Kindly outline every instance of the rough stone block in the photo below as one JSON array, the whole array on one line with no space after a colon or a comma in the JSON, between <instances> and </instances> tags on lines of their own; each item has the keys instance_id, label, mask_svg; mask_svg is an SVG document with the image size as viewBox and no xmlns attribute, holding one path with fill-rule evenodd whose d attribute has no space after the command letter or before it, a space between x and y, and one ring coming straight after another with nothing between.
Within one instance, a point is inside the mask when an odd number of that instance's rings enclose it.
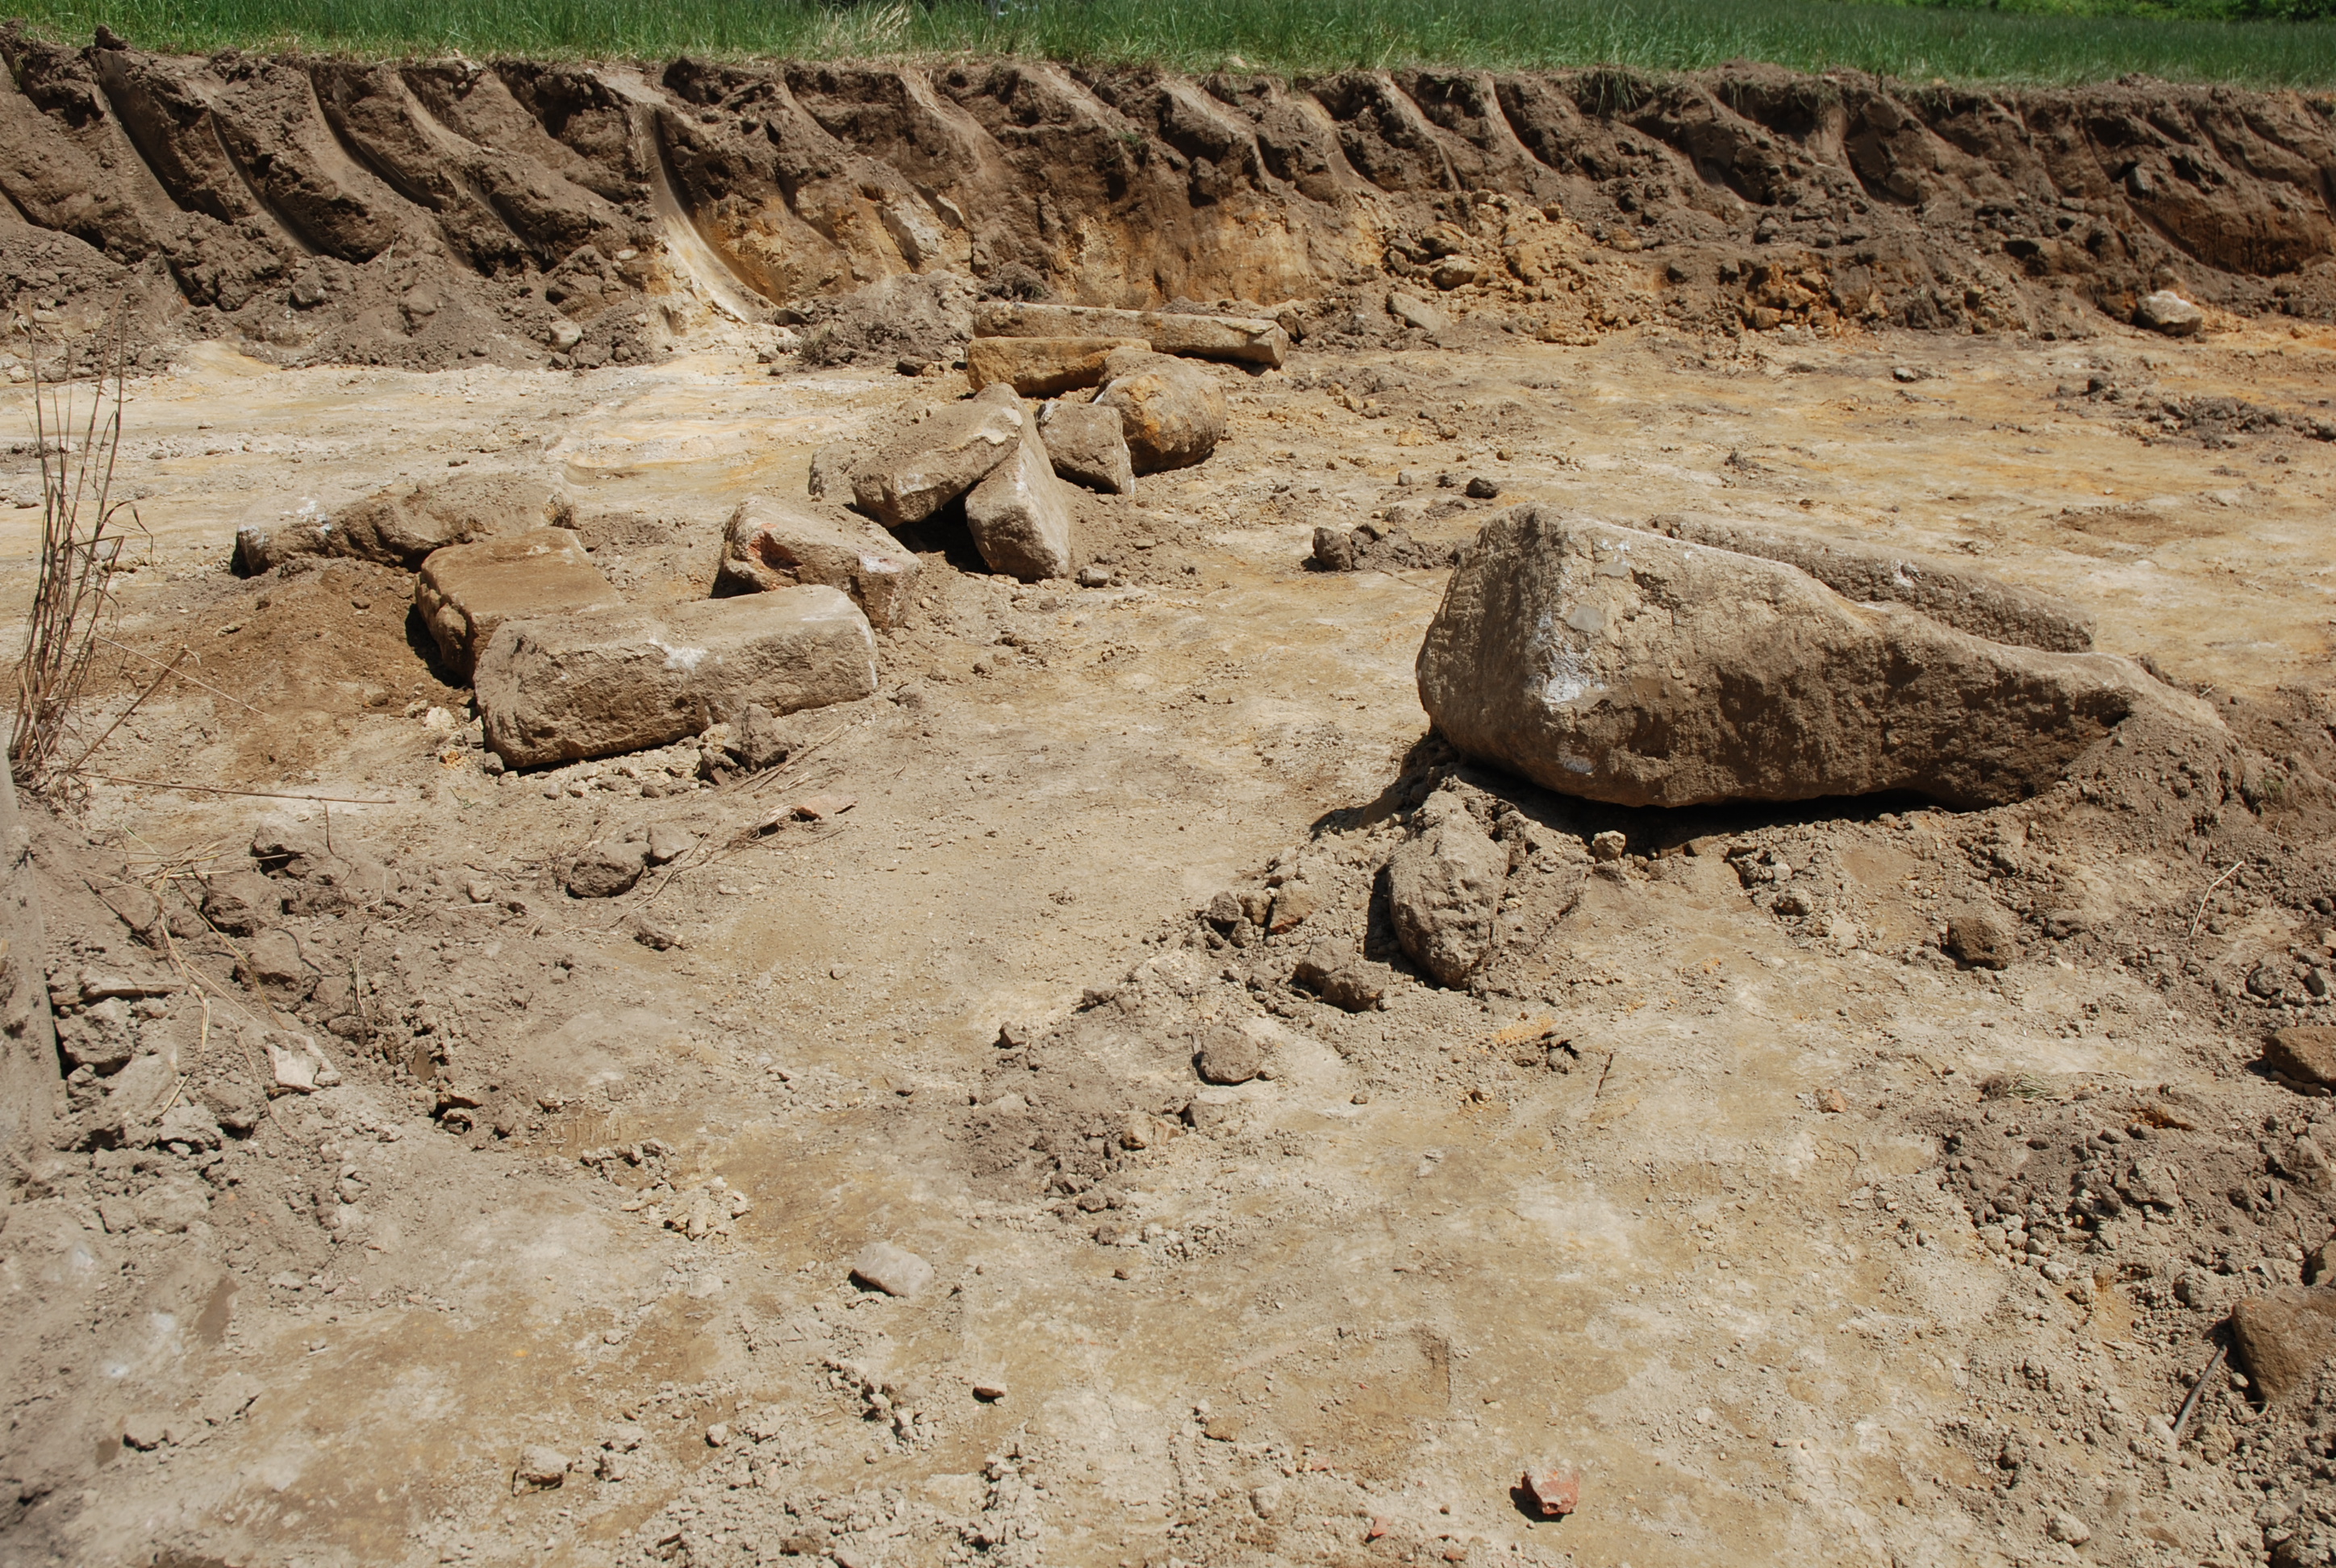
<instances>
[{"instance_id":1,"label":"rough stone block","mask_svg":"<svg viewBox=\"0 0 2336 1568\"><path fill-rule=\"evenodd\" d=\"M966 499L966 516L974 542L991 570L1030 581L1069 576L1075 569L1073 536L1075 522L1071 494L1056 474L1034 424L1027 421L1017 451L983 480Z\"/></svg>"},{"instance_id":2,"label":"rough stone block","mask_svg":"<svg viewBox=\"0 0 2336 1568\"><path fill-rule=\"evenodd\" d=\"M896 626L910 602L920 567L916 555L864 520L837 509L772 496L755 496L740 504L728 521L715 584L717 594L759 592L805 585L824 585L849 593L876 627Z\"/></svg>"},{"instance_id":3,"label":"rough stone block","mask_svg":"<svg viewBox=\"0 0 2336 1568\"><path fill-rule=\"evenodd\" d=\"M2210 709L2156 683L2128 661L2106 656L2049 653L1984 640L1894 605L1855 605L1791 567L1523 505L1492 520L1462 559L1425 639L1416 667L1423 705L1440 731L1458 748L1562 793L1627 805L1679 806L1732 800L1793 800L1904 790L1959 807L2023 799L2059 782L2073 759L2131 715L2145 711L2207 735L2223 733Z\"/></svg>"},{"instance_id":4,"label":"rough stone block","mask_svg":"<svg viewBox=\"0 0 2336 1568\"><path fill-rule=\"evenodd\" d=\"M897 431L882 447L851 466L853 503L890 529L922 521L971 489L1013 452L1028 420L1020 398L1010 386L994 383L966 403L938 405Z\"/></svg>"},{"instance_id":5,"label":"rough stone block","mask_svg":"<svg viewBox=\"0 0 2336 1568\"><path fill-rule=\"evenodd\" d=\"M621 599L585 551L576 533L564 529L544 528L437 550L428 557L415 580L415 602L448 669L467 679L478 651L505 620L593 613L621 608Z\"/></svg>"},{"instance_id":6,"label":"rough stone block","mask_svg":"<svg viewBox=\"0 0 2336 1568\"><path fill-rule=\"evenodd\" d=\"M1114 337L1139 339L1158 353L1280 366L1290 347L1288 334L1275 322L1260 318L999 301L977 307L974 320L975 339L1010 337L1032 338Z\"/></svg>"},{"instance_id":7,"label":"rough stone block","mask_svg":"<svg viewBox=\"0 0 2336 1568\"><path fill-rule=\"evenodd\" d=\"M686 603L655 615L624 612L503 623L479 657L473 683L488 744L510 766L521 767L614 755L665 745L737 717L750 703L779 714L870 696L876 686L874 639L866 617L842 590L808 585L773 592Z\"/></svg>"},{"instance_id":8,"label":"rough stone block","mask_svg":"<svg viewBox=\"0 0 2336 1568\"><path fill-rule=\"evenodd\" d=\"M1134 472L1120 412L1116 408L1098 406L1093 404L1056 401L1046 404L1039 414L1039 433L1057 474L1105 493L1128 494L1134 491Z\"/></svg>"},{"instance_id":9,"label":"rough stone block","mask_svg":"<svg viewBox=\"0 0 2336 1568\"><path fill-rule=\"evenodd\" d=\"M977 391L991 384L1005 383L1025 397L1048 397L1071 390L1099 385L1104 378L1106 356L1117 348L1150 346L1142 337L1110 336L1079 337L981 337L968 343L966 357L968 379Z\"/></svg>"},{"instance_id":10,"label":"rough stone block","mask_svg":"<svg viewBox=\"0 0 2336 1568\"><path fill-rule=\"evenodd\" d=\"M297 520L281 525L252 526L238 530L234 564L246 576L265 571L298 554L325 554L354 557L414 570L441 548L558 525L569 515L567 498L550 478L531 473L482 472L425 483L404 482L347 505L327 520Z\"/></svg>"}]
</instances>

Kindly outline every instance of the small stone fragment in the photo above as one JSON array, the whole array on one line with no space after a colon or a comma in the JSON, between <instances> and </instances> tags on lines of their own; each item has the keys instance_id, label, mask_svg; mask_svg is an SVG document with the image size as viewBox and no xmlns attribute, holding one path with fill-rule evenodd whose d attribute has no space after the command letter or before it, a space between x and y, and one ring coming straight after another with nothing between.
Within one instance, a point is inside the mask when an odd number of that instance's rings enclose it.
<instances>
[{"instance_id":1,"label":"small stone fragment","mask_svg":"<svg viewBox=\"0 0 2336 1568\"><path fill-rule=\"evenodd\" d=\"M1007 1398L1007 1388L1004 1383L993 1380L976 1381L970 1389L976 1398L986 1403L994 1403Z\"/></svg>"},{"instance_id":2,"label":"small stone fragment","mask_svg":"<svg viewBox=\"0 0 2336 1568\"><path fill-rule=\"evenodd\" d=\"M2000 912L1990 908L1975 906L1955 911L1948 920L1943 949L1965 968L2007 969L2017 951L2010 923Z\"/></svg>"},{"instance_id":3,"label":"small stone fragment","mask_svg":"<svg viewBox=\"0 0 2336 1568\"><path fill-rule=\"evenodd\" d=\"M915 1295L931 1281L934 1271L931 1265L919 1255L888 1242L874 1242L864 1247L855 1261L851 1273L854 1281L891 1296L905 1298Z\"/></svg>"},{"instance_id":4,"label":"small stone fragment","mask_svg":"<svg viewBox=\"0 0 2336 1568\"><path fill-rule=\"evenodd\" d=\"M2073 1545L2081 1545L2091 1539L2092 1532L2083 1521L2072 1513L2063 1510L2055 1513L2048 1524L2047 1532L2052 1540Z\"/></svg>"},{"instance_id":5,"label":"small stone fragment","mask_svg":"<svg viewBox=\"0 0 2336 1568\"><path fill-rule=\"evenodd\" d=\"M1386 307L1388 313L1407 326L1433 334L1441 333L1450 326L1450 318L1442 308L1407 293L1398 290L1388 293Z\"/></svg>"},{"instance_id":6,"label":"small stone fragment","mask_svg":"<svg viewBox=\"0 0 2336 1568\"><path fill-rule=\"evenodd\" d=\"M1627 836L1620 831L1609 830L1594 834L1590 843L1592 856L1595 861L1607 862L1617 862L1624 858L1628 846Z\"/></svg>"},{"instance_id":7,"label":"small stone fragment","mask_svg":"<svg viewBox=\"0 0 2336 1568\"><path fill-rule=\"evenodd\" d=\"M1578 1472L1556 1466L1525 1470L1521 1482L1521 1489L1537 1511L1545 1518L1562 1517L1574 1512L1578 1505L1581 1482Z\"/></svg>"},{"instance_id":8,"label":"small stone fragment","mask_svg":"<svg viewBox=\"0 0 2336 1568\"><path fill-rule=\"evenodd\" d=\"M158 1412L141 1411L129 1416L123 1422L122 1438L126 1445L134 1449L148 1451L160 1447L168 1440L169 1419Z\"/></svg>"},{"instance_id":9,"label":"small stone fragment","mask_svg":"<svg viewBox=\"0 0 2336 1568\"><path fill-rule=\"evenodd\" d=\"M1502 492L1502 486L1498 482L1485 476L1480 475L1470 477L1465 487L1465 494L1471 499L1486 500L1497 498Z\"/></svg>"},{"instance_id":10,"label":"small stone fragment","mask_svg":"<svg viewBox=\"0 0 2336 1568\"><path fill-rule=\"evenodd\" d=\"M1247 1033L1231 1025L1219 1025L1211 1031L1196 1055L1195 1063L1200 1077L1210 1083L1227 1086L1246 1083L1258 1076L1264 1064L1259 1046Z\"/></svg>"},{"instance_id":11,"label":"small stone fragment","mask_svg":"<svg viewBox=\"0 0 2336 1568\"><path fill-rule=\"evenodd\" d=\"M1380 1007L1394 973L1386 966L1339 950L1335 944L1325 942L1315 945L1299 962L1291 976L1293 984L1319 997L1324 1001L1351 1014Z\"/></svg>"},{"instance_id":12,"label":"small stone fragment","mask_svg":"<svg viewBox=\"0 0 2336 1568\"><path fill-rule=\"evenodd\" d=\"M2169 336L2189 336L2200 334L2205 324L2205 312L2198 307L2171 289L2156 291L2143 297L2136 306L2135 319L2136 325Z\"/></svg>"},{"instance_id":13,"label":"small stone fragment","mask_svg":"<svg viewBox=\"0 0 2336 1568\"><path fill-rule=\"evenodd\" d=\"M696 842L696 835L686 829L672 823L657 823L648 827L647 838L647 859L651 865L665 865L686 853Z\"/></svg>"},{"instance_id":14,"label":"small stone fragment","mask_svg":"<svg viewBox=\"0 0 2336 1568\"><path fill-rule=\"evenodd\" d=\"M647 845L636 841L594 844L578 856L569 872L565 886L573 898L594 899L614 897L629 890L642 876L647 858Z\"/></svg>"},{"instance_id":15,"label":"small stone fragment","mask_svg":"<svg viewBox=\"0 0 2336 1568\"><path fill-rule=\"evenodd\" d=\"M1418 810L1415 824L1418 835L1401 844L1388 859L1387 873L1390 912L1403 951L1440 984L1456 987L1476 969L1492 944L1494 922L1509 868L1506 850L1491 840L1457 796L1441 791Z\"/></svg>"},{"instance_id":16,"label":"small stone fragment","mask_svg":"<svg viewBox=\"0 0 2336 1568\"><path fill-rule=\"evenodd\" d=\"M726 1423L715 1423L708 1426L705 1430L704 1436L707 1446L717 1448L726 1446L731 1437L731 1430Z\"/></svg>"},{"instance_id":17,"label":"small stone fragment","mask_svg":"<svg viewBox=\"0 0 2336 1568\"><path fill-rule=\"evenodd\" d=\"M568 1457L548 1445L528 1445L521 1450L513 1475L513 1492L555 1488L563 1485L569 1467Z\"/></svg>"}]
</instances>

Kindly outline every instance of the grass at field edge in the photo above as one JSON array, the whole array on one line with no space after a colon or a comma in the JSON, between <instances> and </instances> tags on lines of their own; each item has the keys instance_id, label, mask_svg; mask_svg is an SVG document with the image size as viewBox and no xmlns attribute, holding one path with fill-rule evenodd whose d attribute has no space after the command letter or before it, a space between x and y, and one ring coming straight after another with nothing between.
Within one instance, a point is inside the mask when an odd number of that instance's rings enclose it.
<instances>
[{"instance_id":1,"label":"grass at field edge","mask_svg":"<svg viewBox=\"0 0 2336 1568\"><path fill-rule=\"evenodd\" d=\"M1610 66L1656 73L1688 72L1747 58L1809 73L1853 69L1913 83L2060 85L2144 74L2176 83L2315 89L2336 86L2336 23L2234 22L1841 4L1822 0L1013 0L996 18L977 0L863 0L856 5L748 0L683 7L667 0L38 0L20 11L35 33L79 44L102 23L143 48L206 54L226 47L389 58L462 55L559 59L1038 57L1095 65L1146 64L1190 72L1241 68L1295 78L1348 69L1413 66L1506 70Z\"/></svg>"}]
</instances>

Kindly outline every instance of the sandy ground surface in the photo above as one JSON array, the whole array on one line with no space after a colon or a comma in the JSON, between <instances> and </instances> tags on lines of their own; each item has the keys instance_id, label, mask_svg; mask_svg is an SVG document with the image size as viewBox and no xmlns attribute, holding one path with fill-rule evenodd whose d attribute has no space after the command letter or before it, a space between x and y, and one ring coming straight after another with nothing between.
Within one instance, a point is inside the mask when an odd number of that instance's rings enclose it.
<instances>
[{"instance_id":1,"label":"sandy ground surface","mask_svg":"<svg viewBox=\"0 0 2336 1568\"><path fill-rule=\"evenodd\" d=\"M864 371L772 375L744 343L712 341L657 367L587 372L275 370L209 347L130 389L119 476L151 537L124 602L123 642L200 670L131 720L91 765L111 775L311 798L204 795L100 781L74 824L90 881L187 876L238 864L262 813L290 813L385 866L390 901L287 920L331 981L429 1010L392 1046L320 1036L345 1082L274 1110L216 1155L77 1154L25 1188L5 1237L19 1457L10 1560L180 1563L943 1562L2257 1563L2266 1502L2326 1493L2310 1452L2275 1489L2256 1410L2218 1377L2178 1454L2160 1428L2205 1364L2221 1301L2296 1278L2329 1201L2297 1189L2274 1223L2195 1193L2051 1275L2004 1261L1956 1196L1954 1134L2016 1147L2132 1126L2254 1158L2327 1113L2242 1069L2281 1012L2232 998L2259 952L2325 943L2307 902L2225 883L2191 971L2156 987L2110 950L2032 939L2008 971L1961 970L1935 951L1934 911L1975 886L1970 820L1903 803L1680 817L1584 809L1480 774L1461 781L1529 819L1501 983L1458 992L1401 978L1382 1011L1346 1015L1290 992L1283 947L1226 945L1192 911L1304 858L1339 896L1309 927L1368 932L1369 877L1436 768L1411 665L1444 574L1304 571L1313 528L1386 513L1440 546L1519 499L1623 521L1705 511L1961 556L2094 611L2101 647L2244 704L2328 702L2336 446L2192 417L2202 397L2312 415L2336 388L2336 336L2278 326L2180 345L2119 332L2076 345L1910 335L1709 342L1673 336L1330 358L1228 382L1232 433L1210 463L1091 510L1119 587L1014 586L929 560L920 611L884 642L881 696L797 720L807 749L778 773L684 790L695 751L496 780L463 742L462 698L414 648L404 573L352 563L245 581L227 570L232 531L465 467L552 470L586 496L659 520L599 559L641 601L702 594L723 515L755 489L799 491L812 449L937 385ZM187 1076L235 1076L300 1001L227 983L235 944L189 939L181 957L217 993L207 1030L185 991L166 1002ZM2067 872L2131 921L2198 910L2219 867L2180 843L2098 840ZM617 901L569 899L558 863L599 835L660 821L696 846ZM1719 853L1737 838L1823 868L1832 923L1780 920ZM37 511L29 441L0 467L6 603L24 603ZM1210 1090L1189 1053L1225 1026L1260 1044L1273 1076ZM165 965L87 902L52 917L83 958ZM929 1259L933 1283L897 1300L846 1279L872 1240ZM1578 1468L1580 1510L1545 1521L1511 1493L1523 1467ZM482 1104L451 1120L407 1069L412 1034ZM534 1444L579 1462L557 1488L513 1485ZM1633 855L1584 876L1580 840L1619 825ZM823 823L764 824L811 794L854 798ZM681 940L656 951L625 923L646 912ZM1469 502L1443 475L1496 480L1497 500ZM120 1441L138 1417L170 1427L151 1447Z\"/></svg>"}]
</instances>

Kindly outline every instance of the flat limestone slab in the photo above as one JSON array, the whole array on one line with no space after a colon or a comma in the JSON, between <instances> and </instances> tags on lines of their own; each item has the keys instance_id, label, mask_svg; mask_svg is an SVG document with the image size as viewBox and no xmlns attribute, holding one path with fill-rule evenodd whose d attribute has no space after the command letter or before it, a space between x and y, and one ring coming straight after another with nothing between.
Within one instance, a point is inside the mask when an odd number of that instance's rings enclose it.
<instances>
[{"instance_id":1,"label":"flat limestone slab","mask_svg":"<svg viewBox=\"0 0 2336 1568\"><path fill-rule=\"evenodd\" d=\"M867 618L843 591L822 584L684 604L656 615L627 611L504 622L480 654L473 683L488 744L510 766L526 767L620 754L661 745L736 718L753 703L775 715L866 697L876 689L875 644Z\"/></svg>"},{"instance_id":2,"label":"flat limestone slab","mask_svg":"<svg viewBox=\"0 0 2336 1568\"><path fill-rule=\"evenodd\" d=\"M426 559L415 581L415 602L448 667L463 677L471 676L477 653L503 622L525 618L596 613L621 608L622 599L585 551L577 534L566 529L544 528L437 550Z\"/></svg>"},{"instance_id":3,"label":"flat limestone slab","mask_svg":"<svg viewBox=\"0 0 2336 1568\"><path fill-rule=\"evenodd\" d=\"M1158 353L1280 366L1290 346L1287 333L1274 321L1255 318L998 301L979 306L975 311L975 338L1039 338L1114 337L1142 339Z\"/></svg>"},{"instance_id":4,"label":"flat limestone slab","mask_svg":"<svg viewBox=\"0 0 2336 1568\"><path fill-rule=\"evenodd\" d=\"M1144 338L1122 336L1031 337L974 338L968 346L966 363L968 381L976 391L994 383L1006 383L1025 397L1049 397L1070 390L1099 385L1105 377L1106 358L1115 348L1149 346Z\"/></svg>"}]
</instances>

